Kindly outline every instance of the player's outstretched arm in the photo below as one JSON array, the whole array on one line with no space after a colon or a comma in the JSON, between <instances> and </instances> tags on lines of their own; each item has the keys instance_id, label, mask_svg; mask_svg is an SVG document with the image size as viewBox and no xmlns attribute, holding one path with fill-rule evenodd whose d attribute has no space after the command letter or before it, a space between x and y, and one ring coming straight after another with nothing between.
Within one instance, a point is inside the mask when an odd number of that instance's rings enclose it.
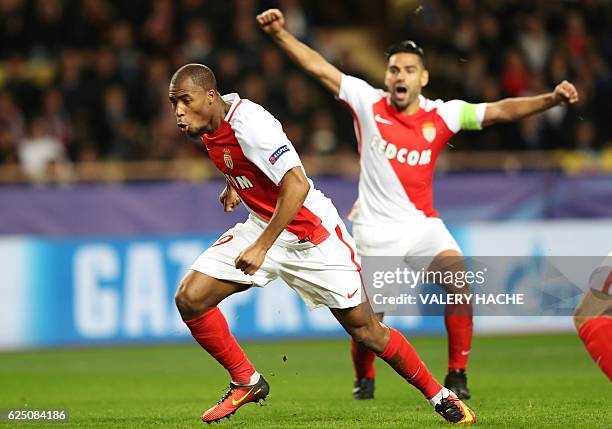
<instances>
[{"instance_id":1,"label":"player's outstretched arm","mask_svg":"<svg viewBox=\"0 0 612 429\"><path fill-rule=\"evenodd\" d=\"M487 126L499 122L505 122L519 120L535 113L541 112L558 105L572 104L578 102L578 93L573 84L567 81L564 81L557 85L553 92L536 96L510 98L487 104L483 122L483 126Z\"/></svg>"},{"instance_id":2,"label":"player's outstretched arm","mask_svg":"<svg viewBox=\"0 0 612 429\"><path fill-rule=\"evenodd\" d=\"M284 28L284 17L281 11L277 9L269 9L257 16L256 18L260 26L287 55L301 68L313 76L335 96L339 95L342 73L334 66L328 62L317 52L298 40L289 32Z\"/></svg>"},{"instance_id":3,"label":"player's outstretched arm","mask_svg":"<svg viewBox=\"0 0 612 429\"><path fill-rule=\"evenodd\" d=\"M275 211L268 224L256 241L240 253L235 262L236 267L244 272L245 274L252 275L258 270L263 263L267 252L287 225L292 221L302 206L309 192L310 185L300 165L291 169L285 173L279 184L280 189Z\"/></svg>"}]
</instances>

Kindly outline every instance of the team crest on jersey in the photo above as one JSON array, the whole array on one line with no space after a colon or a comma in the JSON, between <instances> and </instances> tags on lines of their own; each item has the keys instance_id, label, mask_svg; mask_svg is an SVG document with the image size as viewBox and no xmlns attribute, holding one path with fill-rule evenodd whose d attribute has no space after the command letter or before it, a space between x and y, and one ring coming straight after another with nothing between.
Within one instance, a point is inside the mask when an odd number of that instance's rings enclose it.
<instances>
[{"instance_id":1,"label":"team crest on jersey","mask_svg":"<svg viewBox=\"0 0 612 429\"><path fill-rule=\"evenodd\" d=\"M430 122L424 122L422 126L422 133L424 138L430 143L435 139L436 135L436 129L434 123Z\"/></svg>"},{"instance_id":2,"label":"team crest on jersey","mask_svg":"<svg viewBox=\"0 0 612 429\"><path fill-rule=\"evenodd\" d=\"M231 157L231 153L229 148L225 148L223 151L224 153L223 157L224 161L225 164L228 168L233 169L234 163L233 165L233 161Z\"/></svg>"}]
</instances>

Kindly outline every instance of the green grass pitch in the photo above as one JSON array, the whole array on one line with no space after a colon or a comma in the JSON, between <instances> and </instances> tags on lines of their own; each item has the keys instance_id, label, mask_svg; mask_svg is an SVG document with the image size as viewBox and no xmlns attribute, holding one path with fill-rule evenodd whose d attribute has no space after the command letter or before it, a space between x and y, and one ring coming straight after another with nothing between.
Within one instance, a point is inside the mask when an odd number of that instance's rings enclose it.
<instances>
[{"instance_id":1,"label":"green grass pitch","mask_svg":"<svg viewBox=\"0 0 612 429\"><path fill-rule=\"evenodd\" d=\"M199 420L200 413L219 399L229 381L223 369L194 344L57 350L0 354L0 408L19 407L64 407L70 410L70 422L63 424L3 424L9 428L23 427L168 428L196 428L204 425ZM407 384L381 361L377 360L377 387L375 400L358 402L351 399L352 375L347 340L317 341L247 342L243 345L251 360L271 384L271 394L263 407L249 403L218 427L233 428L440 428L449 427L431 408L416 390ZM477 428L612 428L612 385L590 359L575 335L539 335L530 336L475 337L468 381L474 398L468 402L479 416ZM422 338L411 340L436 377L442 379L446 360L446 343L443 337Z\"/></svg>"}]
</instances>

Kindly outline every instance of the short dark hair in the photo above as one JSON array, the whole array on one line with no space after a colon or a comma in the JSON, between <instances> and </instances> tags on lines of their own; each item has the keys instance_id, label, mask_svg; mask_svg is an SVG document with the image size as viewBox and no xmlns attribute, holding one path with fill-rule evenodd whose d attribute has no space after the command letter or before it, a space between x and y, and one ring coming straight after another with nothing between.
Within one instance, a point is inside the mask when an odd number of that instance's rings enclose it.
<instances>
[{"instance_id":1,"label":"short dark hair","mask_svg":"<svg viewBox=\"0 0 612 429\"><path fill-rule=\"evenodd\" d=\"M212 89L217 90L217 82L213 71L208 67L202 64L198 64L192 63L193 64L188 64L181 67L175 72L171 79L170 85L175 85L189 78L197 85L206 90Z\"/></svg>"},{"instance_id":2,"label":"short dark hair","mask_svg":"<svg viewBox=\"0 0 612 429\"><path fill-rule=\"evenodd\" d=\"M409 53L414 54L420 57L421 61L424 66L424 53L423 49L412 40L405 40L396 43L390 46L387 50L385 54L388 60L392 55L399 53Z\"/></svg>"}]
</instances>

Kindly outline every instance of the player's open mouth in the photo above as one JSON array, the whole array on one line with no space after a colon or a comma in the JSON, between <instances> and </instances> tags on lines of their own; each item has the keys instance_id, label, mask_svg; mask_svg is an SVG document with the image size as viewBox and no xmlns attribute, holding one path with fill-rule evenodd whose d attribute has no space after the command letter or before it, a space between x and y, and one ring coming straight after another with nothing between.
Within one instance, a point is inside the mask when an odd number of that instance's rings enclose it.
<instances>
[{"instance_id":1,"label":"player's open mouth","mask_svg":"<svg viewBox=\"0 0 612 429\"><path fill-rule=\"evenodd\" d=\"M182 130L180 131L187 132L189 128L189 126L185 124L180 124L180 123L176 125Z\"/></svg>"},{"instance_id":2,"label":"player's open mouth","mask_svg":"<svg viewBox=\"0 0 612 429\"><path fill-rule=\"evenodd\" d=\"M402 98L406 96L408 91L406 87L402 86L396 86L395 89L395 95L400 98Z\"/></svg>"}]
</instances>

